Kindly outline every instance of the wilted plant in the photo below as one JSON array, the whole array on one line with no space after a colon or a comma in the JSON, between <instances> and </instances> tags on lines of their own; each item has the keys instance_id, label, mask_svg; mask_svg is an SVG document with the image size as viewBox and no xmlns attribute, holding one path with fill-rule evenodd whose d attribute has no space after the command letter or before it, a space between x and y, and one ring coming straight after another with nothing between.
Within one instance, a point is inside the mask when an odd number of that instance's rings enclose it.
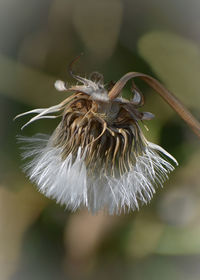
<instances>
[{"instance_id":1,"label":"wilted plant","mask_svg":"<svg viewBox=\"0 0 200 280\"><path fill-rule=\"evenodd\" d=\"M51 136L39 134L31 138L20 138L26 145L26 149L23 154L24 158L30 158L31 160L25 169L30 179L37 184L39 191L43 193L48 197L55 198L57 202L74 211L81 206L85 206L94 213L101 209L105 209L111 214L125 212L139 207L139 201L146 203L150 201L155 191L155 186L161 186L168 177L168 173L174 170L173 165L164 158L170 159L177 165L176 159L159 146L147 141L139 125L139 121L150 120L155 116L148 112L142 112L138 109L144 105L143 95L133 81L131 90L133 94L133 100L124 99L121 95L123 87L131 79L139 77L160 94L164 99L188 124L200 138L200 125L176 97L167 90L155 79L145 74L134 72L127 73L116 83L105 87L102 75L96 72L91 74L89 79L83 78L74 74L70 68L70 73L80 84L68 87L63 81L56 81L55 85L58 90L75 93L57 105L44 109L37 109L18 115L18 117L33 113L38 114L26 123L22 128L35 121L44 118L54 118L61 117L61 121ZM56 113L59 115L50 115Z\"/></svg>"}]
</instances>

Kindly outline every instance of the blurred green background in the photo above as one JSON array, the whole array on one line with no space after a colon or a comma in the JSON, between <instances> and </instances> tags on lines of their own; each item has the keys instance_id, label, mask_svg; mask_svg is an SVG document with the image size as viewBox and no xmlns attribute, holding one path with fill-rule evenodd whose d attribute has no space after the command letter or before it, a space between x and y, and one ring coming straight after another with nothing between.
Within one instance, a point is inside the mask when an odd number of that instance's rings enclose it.
<instances>
[{"instance_id":1,"label":"blurred green background","mask_svg":"<svg viewBox=\"0 0 200 280\"><path fill-rule=\"evenodd\" d=\"M157 118L147 123L149 130L144 132L148 140L159 144L176 157L180 165L170 177L163 189L158 189L156 194L150 205L141 207L140 211L120 216L107 216L103 213L93 216L83 209L75 213L71 213L38 193L34 185L30 183L21 170L20 147L16 142L16 134L32 135L38 132L52 132L57 125L58 121L46 120L38 121L21 132L20 127L29 118L24 118L13 122L14 116L32 108L45 107L56 104L65 98L66 94L57 92L54 87L55 79L61 79L73 82L67 71L68 63L77 55L84 51L84 55L75 67L77 73L84 75L96 70L104 74L105 82L116 81L128 71L140 71L158 78L170 90L200 119L200 0L195 0L67 0L0 0L0 121L1 125L0 212L0 280L102 279L173 280L200 280L200 149L199 140L175 113L163 101L160 97L142 83L138 82L145 95L145 109L155 114ZM125 95L129 94L128 86L124 91Z\"/></svg>"}]
</instances>

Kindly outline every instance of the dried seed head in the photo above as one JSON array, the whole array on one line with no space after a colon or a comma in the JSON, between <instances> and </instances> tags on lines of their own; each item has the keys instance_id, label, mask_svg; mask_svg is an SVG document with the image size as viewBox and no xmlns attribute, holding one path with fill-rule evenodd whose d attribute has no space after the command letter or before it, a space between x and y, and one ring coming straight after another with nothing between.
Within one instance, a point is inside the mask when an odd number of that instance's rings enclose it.
<instances>
[{"instance_id":1,"label":"dried seed head","mask_svg":"<svg viewBox=\"0 0 200 280\"><path fill-rule=\"evenodd\" d=\"M120 96L124 85L131 78L138 76L147 79L149 84L155 82L152 86L162 93L170 105L169 91L167 98L164 94L165 89L154 79L146 75L138 73L128 73L108 90L104 85L103 76L96 72L92 73L89 79L78 76L71 71L71 75L80 83L69 87L62 81L57 81L55 85L58 90L71 91L75 93L59 104L46 109L36 109L22 114L17 117L32 113L37 113L25 126L41 118L54 118L61 117L61 121L51 136L45 137L40 135L22 140L28 144L23 156L32 159L25 169L31 180L35 182L42 193L49 197L55 198L60 203L73 210L85 205L92 213L105 208L110 214L133 210L139 207L139 201L146 203L150 201L157 185L162 185L168 177L168 173L175 168L163 157L168 158L177 164L177 162L172 156L159 146L149 142L145 138L139 126L141 120L150 120L154 117L152 113L140 111L140 107L144 104L144 98L139 89L132 83L131 91L134 95L132 100L125 99Z\"/></svg>"},{"instance_id":2,"label":"dried seed head","mask_svg":"<svg viewBox=\"0 0 200 280\"><path fill-rule=\"evenodd\" d=\"M71 153L75 159L81 146L81 156L85 155L85 163L89 174L96 177L101 167L103 174L109 176L120 177L125 173L130 171L133 167L136 161L136 157L142 153L146 145L145 141L138 125L138 118L142 119L143 114L138 112L134 105L130 103L125 103L110 101L105 98L103 101L95 96L95 101L90 96L83 94L75 94L74 97L64 110L62 120L53 135L53 144L59 147L63 147L63 153L62 158L66 159Z\"/></svg>"}]
</instances>

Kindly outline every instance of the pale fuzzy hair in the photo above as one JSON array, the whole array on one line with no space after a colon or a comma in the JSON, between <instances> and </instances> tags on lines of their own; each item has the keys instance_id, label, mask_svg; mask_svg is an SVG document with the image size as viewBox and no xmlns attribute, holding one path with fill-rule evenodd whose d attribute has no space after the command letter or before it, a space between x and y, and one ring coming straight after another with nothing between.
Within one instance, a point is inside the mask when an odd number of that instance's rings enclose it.
<instances>
[{"instance_id":1,"label":"pale fuzzy hair","mask_svg":"<svg viewBox=\"0 0 200 280\"><path fill-rule=\"evenodd\" d=\"M29 163L24 168L29 177L32 182L36 183L39 191L48 197L54 199L60 204L73 211L83 206L87 207L91 212L95 213L102 209L106 210L110 214L125 212L132 210L139 209L139 204L147 204L152 198L155 191L155 187L162 186L164 182L168 177L168 173L174 170L174 167L166 160L163 157L169 158L178 165L176 159L158 145L148 142L144 150L141 155L136 157L136 162L134 167L128 172L122 175L120 179L105 175L100 169L98 176L90 177L87 173L85 162L85 158L86 150L82 151L80 146L75 160L70 153L63 161L62 154L62 148L54 146L52 142L52 137L45 135L39 134L30 138L21 137L19 140L25 143L23 155L24 159L29 159Z\"/></svg>"}]
</instances>

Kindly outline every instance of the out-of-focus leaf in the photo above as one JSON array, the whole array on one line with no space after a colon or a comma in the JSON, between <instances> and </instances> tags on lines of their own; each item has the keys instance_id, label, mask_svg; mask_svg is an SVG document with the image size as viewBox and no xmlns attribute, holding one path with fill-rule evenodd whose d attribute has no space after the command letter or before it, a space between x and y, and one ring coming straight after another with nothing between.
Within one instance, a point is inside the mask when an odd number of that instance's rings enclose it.
<instances>
[{"instance_id":1,"label":"out-of-focus leaf","mask_svg":"<svg viewBox=\"0 0 200 280\"><path fill-rule=\"evenodd\" d=\"M161 220L167 224L160 239L157 247L155 250L156 253L177 255L178 254L200 254L200 194L199 171L199 166L200 150L197 150L186 166L178 171L173 179L174 183L174 187L163 194L163 199L160 200L158 210L158 214Z\"/></svg>"},{"instance_id":2,"label":"out-of-focus leaf","mask_svg":"<svg viewBox=\"0 0 200 280\"><path fill-rule=\"evenodd\" d=\"M137 215L133 221L130 232L129 232L127 240L127 245L125 249L127 254L127 255L138 258L142 258L153 253L156 247L162 233L164 227L163 227L162 223L161 223L150 213L148 208L145 208L140 215Z\"/></svg>"},{"instance_id":3,"label":"out-of-focus leaf","mask_svg":"<svg viewBox=\"0 0 200 280\"><path fill-rule=\"evenodd\" d=\"M21 246L23 239L23 234L27 229L35 220L43 209L47 202L45 198L42 199L41 195L32 188L23 188L18 192L14 193L7 190L1 187L0 190L0 278L4 280L8 280L17 268L19 261Z\"/></svg>"},{"instance_id":4,"label":"out-of-focus leaf","mask_svg":"<svg viewBox=\"0 0 200 280\"><path fill-rule=\"evenodd\" d=\"M192 41L172 33L164 32L158 32L154 31L146 34L141 37L138 43L138 47L139 53L150 65L153 70L161 80L167 87L170 90L185 103L190 106L198 107L200 104L200 92L199 88L200 74L200 48Z\"/></svg>"},{"instance_id":5,"label":"out-of-focus leaf","mask_svg":"<svg viewBox=\"0 0 200 280\"><path fill-rule=\"evenodd\" d=\"M99 1L89 0L84 1L80 0L74 2L73 24L74 24L77 31L84 43L86 48L90 50L92 54L100 56L101 59L107 59L112 53L117 42L120 29L121 22L122 16L122 2L119 0L112 0L108 1L104 0Z\"/></svg>"},{"instance_id":6,"label":"out-of-focus leaf","mask_svg":"<svg viewBox=\"0 0 200 280\"><path fill-rule=\"evenodd\" d=\"M188 254L200 254L200 225L196 226L192 226L189 228L180 228L172 227L168 226L165 230L165 231L162 237L158 246L155 251L157 253L167 255L167 254L171 255Z\"/></svg>"},{"instance_id":7,"label":"out-of-focus leaf","mask_svg":"<svg viewBox=\"0 0 200 280\"><path fill-rule=\"evenodd\" d=\"M0 93L5 94L10 97L14 99L22 102L29 105L34 106L41 106L48 107L48 106L59 102L63 99L67 97L68 94L59 93L55 90L54 85L56 78L43 73L33 69L9 58L1 54L0 55Z\"/></svg>"}]
</instances>

